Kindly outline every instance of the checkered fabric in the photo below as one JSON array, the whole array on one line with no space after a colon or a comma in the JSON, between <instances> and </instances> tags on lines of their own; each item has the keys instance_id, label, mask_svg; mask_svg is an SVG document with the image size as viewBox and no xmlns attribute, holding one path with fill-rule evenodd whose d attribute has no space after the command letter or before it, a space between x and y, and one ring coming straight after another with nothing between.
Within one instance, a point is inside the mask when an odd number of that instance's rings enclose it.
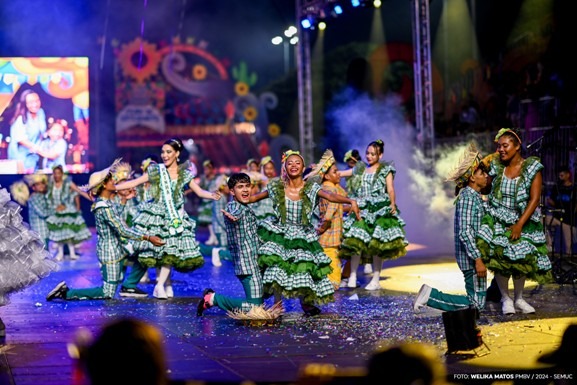
<instances>
[{"instance_id":1,"label":"checkered fabric","mask_svg":"<svg viewBox=\"0 0 577 385\"><path fill-rule=\"evenodd\" d=\"M236 221L232 221L225 217L224 219L229 247L228 247L232 256L236 275L260 274L260 270L257 262L258 250L260 243L260 239L257 233L257 218L253 211L246 205L244 205L233 199L226 207L226 211L239 219Z\"/></svg>"},{"instance_id":2,"label":"checkered fabric","mask_svg":"<svg viewBox=\"0 0 577 385\"><path fill-rule=\"evenodd\" d=\"M228 195L223 194L218 201L212 201L212 224L215 235L219 238L219 247L223 247L226 248L228 244L227 237L227 232L224 218L222 214L221 210L226 209L229 199Z\"/></svg>"},{"instance_id":3,"label":"checkered fabric","mask_svg":"<svg viewBox=\"0 0 577 385\"><path fill-rule=\"evenodd\" d=\"M286 224L275 218L270 218L262 222L259 232L264 242L259 249L259 265L265 268L263 279L265 292L280 291L286 298L303 298L305 303L320 304L333 301L334 288L327 276L331 271L331 260L324 253L318 241L318 237L312 224L302 225L303 200L293 201L285 197L286 217ZM312 182L311 188L307 192L308 198L315 206L318 202L318 193L321 187L317 184ZM271 188L269 192L269 198L273 200L273 206L278 207L279 198ZM308 215L312 217L312 211Z\"/></svg>"},{"instance_id":4,"label":"checkered fabric","mask_svg":"<svg viewBox=\"0 0 577 385\"><path fill-rule=\"evenodd\" d=\"M538 172L542 170L543 166L536 157L531 157L524 160L520 176L514 179L510 179L504 175L505 167L501 164L499 159L494 159L491 165L489 174L494 177L492 185L493 189L489 197L488 212L477 237L489 246L489 250L485 251L481 248L484 260L494 260L487 265L494 271L506 275L525 275L529 278L539 281L544 274L551 269L551 263L547 255L546 240L539 207L532 213L530 218L523 227L520 240L513 242L509 240L508 228L516 223L527 207L530 197L531 184Z\"/></svg>"},{"instance_id":5,"label":"checkered fabric","mask_svg":"<svg viewBox=\"0 0 577 385\"><path fill-rule=\"evenodd\" d=\"M49 189L47 193L47 198L50 209L52 213L46 220L49 231L49 239L53 242L78 244L85 240L90 239L92 235L87 227L81 212L77 209L75 201L77 194L71 188L69 180L65 180L59 188L52 184L49 184ZM59 211L55 210L61 204L65 205L65 210Z\"/></svg>"},{"instance_id":6,"label":"checkered fabric","mask_svg":"<svg viewBox=\"0 0 577 385\"><path fill-rule=\"evenodd\" d=\"M395 175L395 170L392 165L383 162L375 173L363 172L361 185L357 194L356 198L361 214L362 221L358 221L354 215L348 215L343 223L344 232L339 257L348 259L353 255L360 255L363 263L371 263L373 256L378 256L384 259L393 259L405 255L407 242L404 229L405 223L401 216L398 207L395 215L391 213L390 205L391 201L386 186L386 177L390 174Z\"/></svg>"},{"instance_id":7,"label":"checkered fabric","mask_svg":"<svg viewBox=\"0 0 577 385\"><path fill-rule=\"evenodd\" d=\"M36 232L39 236L41 240L46 241L49 237L48 227L46 220L49 216L50 212L46 198L45 194L35 192L31 194L31 195L27 203L28 207L28 217L30 226L32 230Z\"/></svg>"},{"instance_id":8,"label":"checkered fabric","mask_svg":"<svg viewBox=\"0 0 577 385\"><path fill-rule=\"evenodd\" d=\"M197 220L199 225L204 226L208 225L212 223L212 209L213 201L208 199L201 199L198 210L198 218ZM213 192L217 190L217 183L218 175L211 179L208 179L204 176L202 176L199 184L202 189Z\"/></svg>"},{"instance_id":9,"label":"checkered fabric","mask_svg":"<svg viewBox=\"0 0 577 385\"><path fill-rule=\"evenodd\" d=\"M323 233L319 236L319 242L323 248L338 248L341 244L343 229L343 205L338 203L334 203L324 199L320 199L319 204L319 213L320 221L319 226L322 226L326 221L330 222L330 227ZM347 196L346 191L341 187L325 180L322 185L322 190L344 196Z\"/></svg>"},{"instance_id":10,"label":"checkered fabric","mask_svg":"<svg viewBox=\"0 0 577 385\"><path fill-rule=\"evenodd\" d=\"M171 181L175 208L180 214L182 220L183 232L174 234L170 232L171 225L163 198L158 185L160 182L158 165L152 163L147 170L149 177L152 191L159 191L158 195L152 192L153 201L144 204L139 207L140 211L133 221L135 229L144 233L157 235L166 242L163 246L155 246L147 241L136 241L132 243L134 249L138 256L140 262L147 267L173 266L179 271L191 271L201 267L205 262L200 252L199 245L195 238L195 231L196 223L190 219L184 210L184 189L193 179L193 175L186 169L180 170L178 179Z\"/></svg>"},{"instance_id":11,"label":"checkered fabric","mask_svg":"<svg viewBox=\"0 0 577 385\"><path fill-rule=\"evenodd\" d=\"M467 186L461 190L460 194L457 200L454 221L454 234L455 256L459 267L462 271L475 269L475 259L480 258L481 254L476 244L476 236L481 226L481 222L485 212L484 203L480 193Z\"/></svg>"}]
</instances>

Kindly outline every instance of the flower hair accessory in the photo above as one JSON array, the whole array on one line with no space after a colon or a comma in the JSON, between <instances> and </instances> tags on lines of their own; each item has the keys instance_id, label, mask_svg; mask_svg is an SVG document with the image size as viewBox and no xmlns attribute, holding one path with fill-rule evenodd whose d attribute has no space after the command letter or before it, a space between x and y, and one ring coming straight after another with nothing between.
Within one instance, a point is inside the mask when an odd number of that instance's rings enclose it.
<instances>
[{"instance_id":1,"label":"flower hair accessory","mask_svg":"<svg viewBox=\"0 0 577 385\"><path fill-rule=\"evenodd\" d=\"M283 153L281 160L282 163L285 163L289 156L290 157L292 155L296 155L300 157L303 161L303 165L304 163L304 159L300 153L299 151L289 150L288 150Z\"/></svg>"},{"instance_id":2,"label":"flower hair accessory","mask_svg":"<svg viewBox=\"0 0 577 385\"><path fill-rule=\"evenodd\" d=\"M482 160L481 154L476 148L475 143L470 143L468 147L464 150L457 163L446 177L445 182L454 181L459 188L461 188L467 185L469 179L477 169Z\"/></svg>"},{"instance_id":3,"label":"flower hair accessory","mask_svg":"<svg viewBox=\"0 0 577 385\"><path fill-rule=\"evenodd\" d=\"M114 169L112 169L112 177L116 185L118 182L128 179L132 174L132 170L130 164L126 162L121 162L116 165Z\"/></svg>"},{"instance_id":4,"label":"flower hair accessory","mask_svg":"<svg viewBox=\"0 0 577 385\"><path fill-rule=\"evenodd\" d=\"M150 158L147 158L143 160L141 164L141 168L143 172L146 172L151 163L157 163Z\"/></svg>"},{"instance_id":5,"label":"flower hair accessory","mask_svg":"<svg viewBox=\"0 0 577 385\"><path fill-rule=\"evenodd\" d=\"M378 139L374 141L376 142L375 143L379 144L380 145L384 145L384 144L383 140L379 139Z\"/></svg>"},{"instance_id":6,"label":"flower hair accessory","mask_svg":"<svg viewBox=\"0 0 577 385\"><path fill-rule=\"evenodd\" d=\"M353 150L349 150L345 153L343 161L346 162L348 162L349 159L352 159L356 161L356 160L352 155Z\"/></svg>"},{"instance_id":7,"label":"flower hair accessory","mask_svg":"<svg viewBox=\"0 0 577 385\"><path fill-rule=\"evenodd\" d=\"M265 165L270 162L272 162L272 157L270 156L266 156L261 159L260 164L261 167Z\"/></svg>"},{"instance_id":8,"label":"flower hair accessory","mask_svg":"<svg viewBox=\"0 0 577 385\"><path fill-rule=\"evenodd\" d=\"M516 137L520 144L522 142L520 138L516 132L513 129L509 128L501 128L498 132L494 139L495 142L499 142L498 141L503 135L507 133L511 133Z\"/></svg>"}]
</instances>

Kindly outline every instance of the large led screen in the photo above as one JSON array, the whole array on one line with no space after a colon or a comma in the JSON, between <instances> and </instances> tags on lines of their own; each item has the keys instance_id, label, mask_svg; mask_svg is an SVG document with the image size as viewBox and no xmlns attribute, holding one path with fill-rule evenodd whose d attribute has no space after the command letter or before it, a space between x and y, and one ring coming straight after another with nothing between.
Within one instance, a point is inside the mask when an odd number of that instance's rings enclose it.
<instances>
[{"instance_id":1,"label":"large led screen","mask_svg":"<svg viewBox=\"0 0 577 385\"><path fill-rule=\"evenodd\" d=\"M24 174L39 171L50 173L55 166L61 165L68 173L84 173L89 171L89 62L87 57L0 57L0 174Z\"/></svg>"}]
</instances>

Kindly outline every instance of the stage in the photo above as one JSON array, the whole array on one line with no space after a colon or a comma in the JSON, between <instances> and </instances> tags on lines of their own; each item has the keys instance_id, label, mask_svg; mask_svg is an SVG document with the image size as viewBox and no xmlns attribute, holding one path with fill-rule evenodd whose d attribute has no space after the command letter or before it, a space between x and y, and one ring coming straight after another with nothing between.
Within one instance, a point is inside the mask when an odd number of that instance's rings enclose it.
<instances>
[{"instance_id":1,"label":"stage","mask_svg":"<svg viewBox=\"0 0 577 385\"><path fill-rule=\"evenodd\" d=\"M399 341L418 341L432 344L446 363L449 373L468 376L480 373L514 373L547 371L547 367L537 364L536 360L540 355L557 347L568 324L577 322L577 299L570 285L549 284L537 291L534 285L526 287L526 298L538 310L535 315L502 316L498 311L486 311L477 322L488 349L478 349L478 357L472 351L446 356L447 344L441 315L433 312L415 315L412 308L413 298L423 282L447 292L461 292L462 278L451 256L428 255L426 247L413 247L408 255L398 260L385 263L381 276L382 291L370 292L360 288L339 290L335 295L335 302L323 307L321 316L304 318L297 301L286 301L287 312L280 323L274 326L252 327L241 325L216 308L207 310L203 317L196 317L196 306L203 288L210 287L224 294L241 295L242 289L229 262L223 260L223 267L213 267L209 257L201 269L189 274L174 274L175 298L163 301L152 298L153 283L140 285L151 294L147 299L120 298L107 301L45 302L45 295L59 282L65 280L70 287L79 288L100 284L100 275L94 252L94 237L80 248L81 258L75 261L63 260L61 269L23 292L13 295L11 303L0 308L0 316L6 324L6 339L0 347L0 384L23 385L71 384L73 363L66 348L81 327L95 333L105 323L117 317L128 316L140 318L158 326L164 335L171 378L176 383L186 380L237 383L248 380L260 383L297 383L303 366L310 363L331 364L337 368L337 373L361 373L369 357L375 350ZM361 274L360 284L364 286L370 278Z\"/></svg>"}]
</instances>

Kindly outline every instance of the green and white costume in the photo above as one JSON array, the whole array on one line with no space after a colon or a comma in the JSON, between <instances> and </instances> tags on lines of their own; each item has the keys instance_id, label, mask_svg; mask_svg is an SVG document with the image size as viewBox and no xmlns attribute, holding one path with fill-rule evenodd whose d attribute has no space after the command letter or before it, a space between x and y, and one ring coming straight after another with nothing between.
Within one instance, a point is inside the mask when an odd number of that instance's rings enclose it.
<instances>
[{"instance_id":1,"label":"green and white costume","mask_svg":"<svg viewBox=\"0 0 577 385\"><path fill-rule=\"evenodd\" d=\"M540 283L551 282L551 263L547 255L546 240L539 206L532 214L530 218L523 226L520 239L512 242L508 239L511 231L507 229L516 223L525 210L530 199L530 193L531 185L535 177L544 167L537 157L529 157L523 161L520 175L516 178L510 179L504 175L505 168L498 158L493 158L490 166L489 175L493 177L492 190L489 196L488 213L484 216L477 240L477 244L482 255L483 261L488 269L505 277L512 276L516 278L523 276Z\"/></svg>"},{"instance_id":2,"label":"green and white costume","mask_svg":"<svg viewBox=\"0 0 577 385\"><path fill-rule=\"evenodd\" d=\"M75 198L78 194L72 190L70 180L65 177L60 187L55 186L53 181L49 182L46 198L49 204L52 214L46 220L49 233L49 239L54 242L78 244L86 240L91 238L92 235L87 227L84 219L81 213L76 207ZM61 211L55 211L60 204L65 205L65 209Z\"/></svg>"},{"instance_id":3,"label":"green and white costume","mask_svg":"<svg viewBox=\"0 0 577 385\"><path fill-rule=\"evenodd\" d=\"M198 243L195 239L195 222L184 212L184 189L193 179L192 173L186 169L186 165L180 165L177 180L171 180L165 166L161 164L151 164L147 170L150 183L150 193L154 200L139 205L139 212L133 221L135 228L142 233L159 236L167 243L161 246L155 246L147 241L137 241L132 244L141 264L150 267L171 266L180 271L192 271L204 265L204 260L200 252Z\"/></svg>"},{"instance_id":4,"label":"green and white costume","mask_svg":"<svg viewBox=\"0 0 577 385\"><path fill-rule=\"evenodd\" d=\"M392 165L387 163L380 163L375 173L366 173L364 163L360 162L354 168L350 183L350 189L349 194L357 200L361 216L360 222L354 215L348 215L343 224L344 233L339 258L348 259L355 255L360 255L362 263L371 263L374 255L389 260L406 255L406 248L407 242L404 229L405 223L401 216L398 207L396 214L392 214L390 206L391 202L386 185L386 177L390 174L395 175L396 171Z\"/></svg>"},{"instance_id":5,"label":"green and white costume","mask_svg":"<svg viewBox=\"0 0 577 385\"><path fill-rule=\"evenodd\" d=\"M312 182L307 182L301 190L299 201L293 201L285 197L284 183L278 178L273 178L266 187L268 191L277 215L261 222L258 233L263 243L259 249L259 265L264 271L263 280L265 292L272 293L276 291L286 298L300 298L303 303L311 305L333 302L334 289L327 275L332 271L330 258L325 255L318 240L318 236L311 222L314 207L318 204L318 193L321 188L319 184Z\"/></svg>"},{"instance_id":6,"label":"green and white costume","mask_svg":"<svg viewBox=\"0 0 577 385\"><path fill-rule=\"evenodd\" d=\"M213 201L209 199L200 199L200 204L199 204L197 221L199 226L211 226L213 218L212 215L213 205ZM218 176L215 175L213 178L209 179L202 175L199 185L205 190L212 192L216 191L218 187L217 182Z\"/></svg>"}]
</instances>

